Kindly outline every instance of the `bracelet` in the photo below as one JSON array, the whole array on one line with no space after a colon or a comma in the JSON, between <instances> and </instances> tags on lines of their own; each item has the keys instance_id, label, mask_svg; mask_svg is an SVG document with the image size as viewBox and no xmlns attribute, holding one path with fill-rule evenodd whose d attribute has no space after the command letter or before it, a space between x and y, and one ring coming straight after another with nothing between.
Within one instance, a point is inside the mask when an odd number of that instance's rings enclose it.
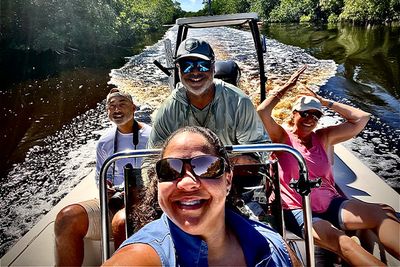
<instances>
[{"instance_id":1,"label":"bracelet","mask_svg":"<svg viewBox=\"0 0 400 267\"><path fill-rule=\"evenodd\" d=\"M329 101L329 104L327 106L328 109L331 109L334 103L334 101Z\"/></svg>"}]
</instances>

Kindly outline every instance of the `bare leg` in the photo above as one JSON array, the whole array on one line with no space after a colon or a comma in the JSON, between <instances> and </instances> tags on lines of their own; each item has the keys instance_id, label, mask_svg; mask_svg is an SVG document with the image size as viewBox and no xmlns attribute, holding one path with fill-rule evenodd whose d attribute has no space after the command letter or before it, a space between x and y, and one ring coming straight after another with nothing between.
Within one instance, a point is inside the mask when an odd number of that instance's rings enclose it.
<instances>
[{"instance_id":1,"label":"bare leg","mask_svg":"<svg viewBox=\"0 0 400 267\"><path fill-rule=\"evenodd\" d=\"M330 222L323 220L319 220L313 224L313 236L316 244L337 254L348 263L353 266L385 266L385 264L378 260L378 259L368 252L349 237L342 231L334 227Z\"/></svg>"},{"instance_id":2,"label":"bare leg","mask_svg":"<svg viewBox=\"0 0 400 267\"><path fill-rule=\"evenodd\" d=\"M363 229L372 229L378 237L380 241L385 247L388 252L398 259L400 259L400 223L394 214L394 210L390 207L386 205L375 204L363 202L358 200L353 199L348 201L343 210L342 216L346 229L350 230Z\"/></svg>"},{"instance_id":3,"label":"bare leg","mask_svg":"<svg viewBox=\"0 0 400 267\"><path fill-rule=\"evenodd\" d=\"M64 208L59 212L56 218L54 232L55 232L56 254L56 266L82 266L84 255L84 243L83 239L87 232L89 224L87 212L82 206L75 204L76 205L71 205Z\"/></svg>"},{"instance_id":4,"label":"bare leg","mask_svg":"<svg viewBox=\"0 0 400 267\"><path fill-rule=\"evenodd\" d=\"M126 238L125 229L125 208L119 210L114 216L112 220L112 229L114 240L114 244L115 250L117 249Z\"/></svg>"}]
</instances>

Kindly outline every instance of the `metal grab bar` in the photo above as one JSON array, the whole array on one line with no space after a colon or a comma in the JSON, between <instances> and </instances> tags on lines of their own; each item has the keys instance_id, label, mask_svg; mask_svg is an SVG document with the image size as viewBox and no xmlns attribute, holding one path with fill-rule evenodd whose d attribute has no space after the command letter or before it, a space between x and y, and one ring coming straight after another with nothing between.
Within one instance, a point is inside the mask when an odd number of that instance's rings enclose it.
<instances>
[{"instance_id":1,"label":"metal grab bar","mask_svg":"<svg viewBox=\"0 0 400 267\"><path fill-rule=\"evenodd\" d=\"M308 172L304 159L300 152L292 147L288 145L284 144L276 144L261 144L239 145L225 146L226 150L229 152L245 153L258 152L269 152L278 151L291 153L295 157L299 164L299 177L298 181L302 181L304 185L305 184L309 185ZM305 231L306 252L307 266L313 267L315 266L314 249L314 243L312 235L312 214L310 198L308 193L302 196L303 206L303 215Z\"/></svg>"},{"instance_id":2,"label":"metal grab bar","mask_svg":"<svg viewBox=\"0 0 400 267\"><path fill-rule=\"evenodd\" d=\"M104 262L110 257L109 238L108 208L107 183L107 171L111 164L120 159L129 158L145 157L153 155L158 155L161 150L159 149L144 149L142 150L128 150L116 153L107 158L104 163L100 171L100 179L99 183L100 195L101 219L101 230L102 236L101 240L102 250L102 262Z\"/></svg>"},{"instance_id":3,"label":"metal grab bar","mask_svg":"<svg viewBox=\"0 0 400 267\"><path fill-rule=\"evenodd\" d=\"M109 241L109 233L107 195L107 183L106 174L109 167L112 163L119 159L128 158L145 157L159 154L161 150L159 149L148 149L144 150L129 150L116 153L105 160L100 172L100 197L101 213L102 235L102 262L106 261L110 257ZM288 145L282 144L252 144L250 145L235 145L225 146L226 150L233 153L271 152L278 151L291 153L297 160L299 164L299 179L308 183L308 173L304 159L300 152ZM302 196L303 203L305 231L307 266L315 267L314 250L314 244L312 236L312 224L310 199L308 194Z\"/></svg>"}]
</instances>

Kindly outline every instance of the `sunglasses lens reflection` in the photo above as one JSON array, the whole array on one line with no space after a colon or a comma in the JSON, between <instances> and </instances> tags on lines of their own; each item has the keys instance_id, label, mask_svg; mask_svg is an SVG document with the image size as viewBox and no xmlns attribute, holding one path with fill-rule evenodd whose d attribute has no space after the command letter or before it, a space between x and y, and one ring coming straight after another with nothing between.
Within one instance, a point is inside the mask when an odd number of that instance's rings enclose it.
<instances>
[{"instance_id":1,"label":"sunglasses lens reflection","mask_svg":"<svg viewBox=\"0 0 400 267\"><path fill-rule=\"evenodd\" d=\"M215 179L221 176L225 169L224 160L219 157L208 155L203 155L192 158L187 159L173 158L166 158L161 160L157 162L156 166L156 170L158 178L160 182L173 181L183 176L184 170L184 164L186 163L190 165L192 174L197 178L208 179Z\"/></svg>"},{"instance_id":2,"label":"sunglasses lens reflection","mask_svg":"<svg viewBox=\"0 0 400 267\"><path fill-rule=\"evenodd\" d=\"M201 72L206 72L210 71L211 67L211 61L196 61L187 60L183 61L180 61L179 64L183 73L186 74L190 73L191 72L196 68Z\"/></svg>"}]
</instances>

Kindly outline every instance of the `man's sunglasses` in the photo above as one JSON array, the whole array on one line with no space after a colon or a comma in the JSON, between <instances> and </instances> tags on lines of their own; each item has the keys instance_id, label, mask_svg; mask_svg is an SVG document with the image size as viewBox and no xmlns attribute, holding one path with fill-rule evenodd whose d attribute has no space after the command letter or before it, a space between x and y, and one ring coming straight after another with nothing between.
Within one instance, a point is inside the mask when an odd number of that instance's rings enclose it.
<instances>
[{"instance_id":1,"label":"man's sunglasses","mask_svg":"<svg viewBox=\"0 0 400 267\"><path fill-rule=\"evenodd\" d=\"M211 155L201 155L191 158L184 159L178 158L166 158L159 160L156 164L156 171L159 181L160 182L164 182L173 181L184 176L185 171L184 168L185 163L190 165L192 174L197 178L206 179L217 179L224 173L225 169L225 161L223 158Z\"/></svg>"},{"instance_id":2,"label":"man's sunglasses","mask_svg":"<svg viewBox=\"0 0 400 267\"><path fill-rule=\"evenodd\" d=\"M196 67L198 71L202 72L206 72L210 71L212 63L212 61L200 60L195 61L193 60L182 60L178 61L182 73L187 74L193 71Z\"/></svg>"},{"instance_id":3,"label":"man's sunglasses","mask_svg":"<svg viewBox=\"0 0 400 267\"><path fill-rule=\"evenodd\" d=\"M302 118L306 118L307 117L312 116L312 118L316 121L317 121L321 118L323 114L321 112L317 111L297 111Z\"/></svg>"}]
</instances>

